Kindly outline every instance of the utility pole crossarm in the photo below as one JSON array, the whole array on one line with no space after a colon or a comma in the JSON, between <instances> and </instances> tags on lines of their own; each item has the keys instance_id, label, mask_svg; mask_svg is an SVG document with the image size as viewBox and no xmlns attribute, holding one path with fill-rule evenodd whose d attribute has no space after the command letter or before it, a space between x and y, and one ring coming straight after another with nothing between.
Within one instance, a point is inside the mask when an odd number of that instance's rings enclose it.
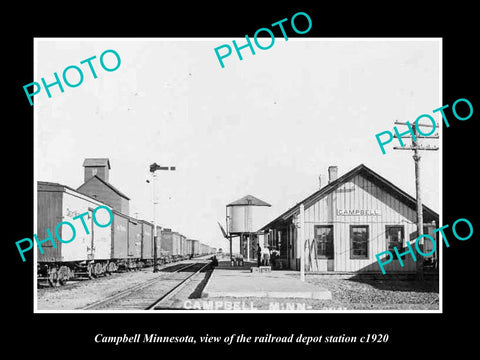
<instances>
[{"instance_id":1,"label":"utility pole crossarm","mask_svg":"<svg viewBox=\"0 0 480 360\"><path fill-rule=\"evenodd\" d=\"M411 126L411 123L396 121L395 120L394 124L399 125L406 125L410 124ZM433 127L434 127L433 125L429 124L416 124L416 126ZM435 128L439 128L439 126L436 122L435 124Z\"/></svg>"},{"instance_id":2,"label":"utility pole crossarm","mask_svg":"<svg viewBox=\"0 0 480 360\"><path fill-rule=\"evenodd\" d=\"M393 147L393 149L398 150L417 150L434 151L439 150L439 147L437 146L405 146L403 147Z\"/></svg>"},{"instance_id":3,"label":"utility pole crossarm","mask_svg":"<svg viewBox=\"0 0 480 360\"><path fill-rule=\"evenodd\" d=\"M416 135L416 138L427 139L439 139L439 134L437 133L430 136ZM393 138L411 138L413 137L409 135L401 136L400 137L395 134L394 133Z\"/></svg>"}]
</instances>

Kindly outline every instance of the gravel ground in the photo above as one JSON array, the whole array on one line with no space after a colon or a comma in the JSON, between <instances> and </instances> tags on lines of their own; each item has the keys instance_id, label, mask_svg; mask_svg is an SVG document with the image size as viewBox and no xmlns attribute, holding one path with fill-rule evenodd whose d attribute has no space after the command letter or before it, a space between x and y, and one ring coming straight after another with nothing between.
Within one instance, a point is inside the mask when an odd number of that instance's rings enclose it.
<instances>
[{"instance_id":1,"label":"gravel ground","mask_svg":"<svg viewBox=\"0 0 480 360\"><path fill-rule=\"evenodd\" d=\"M427 281L423 282L400 280L360 280L338 279L330 279L317 275L307 276L307 281L313 284L328 289L332 294L332 306L341 306L350 309L417 309L422 310L426 309L435 310L439 309L439 298L438 281Z\"/></svg>"},{"instance_id":2,"label":"gravel ground","mask_svg":"<svg viewBox=\"0 0 480 360\"><path fill-rule=\"evenodd\" d=\"M209 307L213 310L236 310L258 310L262 311L269 310L277 311L316 310L338 311L347 310L439 310L439 299L438 282L422 282L395 280L363 280L333 279L319 275L308 275L305 281L330 291L332 295L332 300L297 299L265 298L237 298L229 297L196 299L187 305L191 308ZM208 302L218 302L217 305L213 304Z\"/></svg>"},{"instance_id":3,"label":"gravel ground","mask_svg":"<svg viewBox=\"0 0 480 360\"><path fill-rule=\"evenodd\" d=\"M286 310L328 310L332 311L353 310L439 310L439 299L438 282L422 282L395 280L362 280L334 279L320 275L307 275L306 281L312 284L330 291L332 295L332 300L261 298L250 297L246 298L200 298L202 288L209 276L204 274L190 284L174 302L173 308L193 310L258 310L262 311L269 310L279 311ZM145 281L157 276L168 276L168 273L153 273L151 267L140 271L116 274L92 280L68 284L64 287L37 289L38 301L37 306L38 310L74 310L113 294L117 293L141 281ZM218 302L213 307L211 302Z\"/></svg>"},{"instance_id":4,"label":"gravel ground","mask_svg":"<svg viewBox=\"0 0 480 360\"><path fill-rule=\"evenodd\" d=\"M72 310L77 309L116 293L120 292L138 283L160 276L168 276L169 273L165 272L153 273L152 267L140 270L124 273L115 273L110 276L101 277L96 279L81 281L74 283L68 283L66 286L53 288L41 288L37 290L37 310Z\"/></svg>"}]
</instances>

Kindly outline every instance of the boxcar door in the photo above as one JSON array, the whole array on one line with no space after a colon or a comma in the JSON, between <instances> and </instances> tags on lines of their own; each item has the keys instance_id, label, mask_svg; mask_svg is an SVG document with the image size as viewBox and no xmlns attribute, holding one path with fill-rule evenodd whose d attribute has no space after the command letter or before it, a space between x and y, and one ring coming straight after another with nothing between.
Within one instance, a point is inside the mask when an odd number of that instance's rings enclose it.
<instances>
[{"instance_id":1,"label":"boxcar door","mask_svg":"<svg viewBox=\"0 0 480 360\"><path fill-rule=\"evenodd\" d=\"M95 236L94 232L93 211L94 209L89 207L88 210L88 217L89 221L88 221L90 229L89 228L90 234L90 238L87 244L86 250L87 254L87 259L92 261L95 257L95 253L94 240Z\"/></svg>"}]
</instances>

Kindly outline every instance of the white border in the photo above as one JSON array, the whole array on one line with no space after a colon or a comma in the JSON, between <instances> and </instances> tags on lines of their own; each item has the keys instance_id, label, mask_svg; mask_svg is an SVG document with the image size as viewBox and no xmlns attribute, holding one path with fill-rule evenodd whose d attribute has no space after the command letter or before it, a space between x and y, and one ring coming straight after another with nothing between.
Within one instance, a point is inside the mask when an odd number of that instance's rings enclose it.
<instances>
[{"instance_id":1,"label":"white border","mask_svg":"<svg viewBox=\"0 0 480 360\"><path fill-rule=\"evenodd\" d=\"M232 313L271 314L321 314L326 313L349 314L366 314L377 313L394 314L417 313L425 314L430 313L443 314L443 247L439 246L440 267L439 272L439 310L327 310L282 310L278 311L266 310L79 310L39 310L37 302L37 250L34 251L33 260L34 313L53 313L96 314L123 314L127 313L148 314L178 313L183 314L204 314L213 313L228 314ZM289 37L288 41L332 41L336 42L347 41L384 41L388 42L395 41L439 41L439 106L443 105L443 37L401 38L376 37L368 38L345 38ZM70 38L33 38L34 44L34 79L37 79L37 43L42 40L59 42L76 40L93 42L110 40L117 41L181 41L220 41L236 39L244 39L237 37L232 38L224 37L200 38L92 38L72 37ZM439 175L439 222L438 227L443 226L443 148L442 144L443 138L443 118L438 121L439 127ZM33 184L34 196L34 229L37 229L37 135L37 128L38 120L36 107L34 105L34 180ZM292 299L291 303L302 303L302 299ZM193 300L208 301L208 298L192 299ZM276 302L275 298L271 298L271 303ZM239 302L243 302L242 298L238 298Z\"/></svg>"}]
</instances>

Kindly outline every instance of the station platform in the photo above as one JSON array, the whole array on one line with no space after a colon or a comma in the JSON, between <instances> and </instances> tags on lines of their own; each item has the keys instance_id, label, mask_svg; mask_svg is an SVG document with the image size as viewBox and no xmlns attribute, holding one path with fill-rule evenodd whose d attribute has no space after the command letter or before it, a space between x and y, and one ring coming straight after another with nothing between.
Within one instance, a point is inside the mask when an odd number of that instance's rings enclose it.
<instances>
[{"instance_id":1,"label":"station platform","mask_svg":"<svg viewBox=\"0 0 480 360\"><path fill-rule=\"evenodd\" d=\"M300 272L289 270L273 270L270 272L252 272L250 268L258 266L256 262L245 262L243 267L239 266L232 267L229 261L219 261L219 265L214 269L202 293L202 298L241 297L284 298L296 298L311 299L332 300L331 293L325 289L319 287L312 284L300 281Z\"/></svg>"}]
</instances>

